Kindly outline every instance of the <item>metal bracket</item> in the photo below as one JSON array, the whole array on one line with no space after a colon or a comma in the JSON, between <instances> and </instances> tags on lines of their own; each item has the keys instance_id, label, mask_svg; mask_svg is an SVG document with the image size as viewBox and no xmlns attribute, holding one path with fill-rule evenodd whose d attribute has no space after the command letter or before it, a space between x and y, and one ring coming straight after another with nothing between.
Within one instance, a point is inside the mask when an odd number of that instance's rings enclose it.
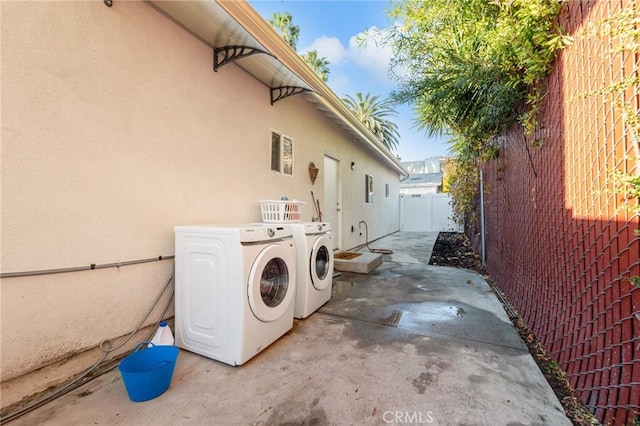
<instances>
[{"instance_id":1,"label":"metal bracket","mask_svg":"<svg viewBox=\"0 0 640 426\"><path fill-rule=\"evenodd\" d=\"M266 54L276 59L275 55L263 50L249 46L239 45L232 45L228 46L218 47L214 49L214 71L218 71L224 65L249 56L260 53ZM305 92L310 92L311 90L306 88L294 86L282 86L280 87L270 88L271 105L280 100L293 95Z\"/></svg>"},{"instance_id":2,"label":"metal bracket","mask_svg":"<svg viewBox=\"0 0 640 426\"><path fill-rule=\"evenodd\" d=\"M259 53L263 53L275 58L275 56L270 53L263 50L248 46L238 45L219 47L214 49L214 71L217 71L222 66L240 59Z\"/></svg>"},{"instance_id":3,"label":"metal bracket","mask_svg":"<svg viewBox=\"0 0 640 426\"><path fill-rule=\"evenodd\" d=\"M281 87L271 88L271 105L278 101L288 97L294 95L305 92L311 92L312 90L306 88L294 86L283 86Z\"/></svg>"}]
</instances>

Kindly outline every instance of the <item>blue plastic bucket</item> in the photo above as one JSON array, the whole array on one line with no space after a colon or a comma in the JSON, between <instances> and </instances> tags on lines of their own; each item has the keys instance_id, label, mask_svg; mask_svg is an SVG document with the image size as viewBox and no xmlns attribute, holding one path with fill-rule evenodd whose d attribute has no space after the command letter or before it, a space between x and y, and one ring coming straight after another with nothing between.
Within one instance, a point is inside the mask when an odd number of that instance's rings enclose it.
<instances>
[{"instance_id":1,"label":"blue plastic bucket","mask_svg":"<svg viewBox=\"0 0 640 426\"><path fill-rule=\"evenodd\" d=\"M147 348L148 342L143 342L135 348L133 352L121 361L119 365L119 370L122 376L129 398L135 402L143 402L157 397L164 393L169 387L171 382L177 358L180 350L174 346L152 346Z\"/></svg>"}]
</instances>

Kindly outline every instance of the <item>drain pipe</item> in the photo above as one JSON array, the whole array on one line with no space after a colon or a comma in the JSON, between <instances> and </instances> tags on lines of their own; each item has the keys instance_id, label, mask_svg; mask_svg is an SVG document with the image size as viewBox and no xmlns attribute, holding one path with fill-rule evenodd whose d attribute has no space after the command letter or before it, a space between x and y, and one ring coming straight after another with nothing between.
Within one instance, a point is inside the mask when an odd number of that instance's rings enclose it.
<instances>
[{"instance_id":1,"label":"drain pipe","mask_svg":"<svg viewBox=\"0 0 640 426\"><path fill-rule=\"evenodd\" d=\"M35 270L12 272L1 272L0 277L1 279L11 278L53 274L75 272L99 269L112 268L120 268L120 267L152 262L174 259L176 255L161 255L156 257L141 259L100 264L92 264L84 266L70 267L66 267L42 270Z\"/></svg>"},{"instance_id":2,"label":"drain pipe","mask_svg":"<svg viewBox=\"0 0 640 426\"><path fill-rule=\"evenodd\" d=\"M486 253L485 218L485 214L484 191L484 182L483 171L480 167L479 171L480 191L480 202L481 236L481 248L482 264L486 266Z\"/></svg>"}]
</instances>

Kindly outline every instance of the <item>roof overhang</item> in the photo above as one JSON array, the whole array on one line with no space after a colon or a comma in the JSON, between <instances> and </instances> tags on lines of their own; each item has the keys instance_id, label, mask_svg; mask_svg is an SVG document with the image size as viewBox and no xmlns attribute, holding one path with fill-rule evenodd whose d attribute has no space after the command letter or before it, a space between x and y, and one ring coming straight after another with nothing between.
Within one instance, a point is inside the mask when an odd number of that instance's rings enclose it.
<instances>
[{"instance_id":1,"label":"roof overhang","mask_svg":"<svg viewBox=\"0 0 640 426\"><path fill-rule=\"evenodd\" d=\"M355 117L342 101L314 72L287 43L283 41L264 19L244 0L165 1L153 0L145 0L152 6L200 40L211 47L215 55L216 49L234 46L242 46L262 52L245 56L233 62L269 88L272 105L276 101L284 97L300 93L319 110L350 135L354 141L361 144L376 157L403 176L410 175L398 158L385 147L380 140Z\"/></svg>"}]
</instances>

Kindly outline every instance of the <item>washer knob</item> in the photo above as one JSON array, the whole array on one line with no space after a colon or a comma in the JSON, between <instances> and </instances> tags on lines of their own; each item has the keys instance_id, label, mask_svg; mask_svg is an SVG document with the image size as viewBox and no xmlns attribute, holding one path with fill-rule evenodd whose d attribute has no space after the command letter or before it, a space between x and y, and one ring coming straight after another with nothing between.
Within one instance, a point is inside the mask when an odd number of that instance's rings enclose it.
<instances>
[{"instance_id":1,"label":"washer knob","mask_svg":"<svg viewBox=\"0 0 640 426\"><path fill-rule=\"evenodd\" d=\"M274 228L267 228L267 235L270 237L274 237L275 233L276 232L272 229Z\"/></svg>"},{"instance_id":2,"label":"washer knob","mask_svg":"<svg viewBox=\"0 0 640 426\"><path fill-rule=\"evenodd\" d=\"M322 229L322 225L320 224L318 224L318 231L321 231Z\"/></svg>"}]
</instances>

